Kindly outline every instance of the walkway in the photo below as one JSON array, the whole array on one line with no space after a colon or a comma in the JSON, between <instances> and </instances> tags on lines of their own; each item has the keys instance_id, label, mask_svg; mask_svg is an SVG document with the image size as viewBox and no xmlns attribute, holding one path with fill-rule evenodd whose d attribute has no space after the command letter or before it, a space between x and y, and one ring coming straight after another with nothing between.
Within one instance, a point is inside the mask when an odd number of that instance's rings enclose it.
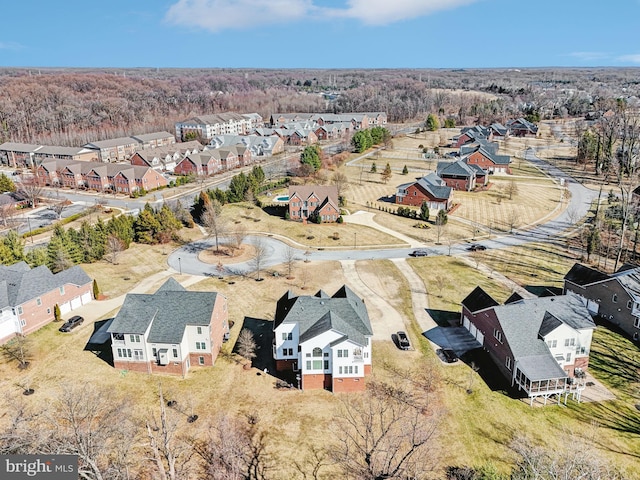
<instances>
[{"instance_id":1,"label":"walkway","mask_svg":"<svg viewBox=\"0 0 640 480\"><path fill-rule=\"evenodd\" d=\"M376 213L363 211L358 211L350 215L343 216L345 223L357 224L371 227L389 235L397 238L406 243L413 248L424 247L425 244L415 239L391 229L378 224L374 219Z\"/></svg>"}]
</instances>

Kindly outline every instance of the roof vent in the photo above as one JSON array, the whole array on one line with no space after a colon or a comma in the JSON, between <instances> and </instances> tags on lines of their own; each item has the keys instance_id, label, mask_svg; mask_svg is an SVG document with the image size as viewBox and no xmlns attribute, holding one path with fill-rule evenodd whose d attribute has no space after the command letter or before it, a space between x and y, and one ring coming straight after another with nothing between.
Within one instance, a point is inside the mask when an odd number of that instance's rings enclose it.
<instances>
[{"instance_id":1,"label":"roof vent","mask_svg":"<svg viewBox=\"0 0 640 480\"><path fill-rule=\"evenodd\" d=\"M324 305L325 302L324 301L320 301L320 305Z\"/></svg>"}]
</instances>

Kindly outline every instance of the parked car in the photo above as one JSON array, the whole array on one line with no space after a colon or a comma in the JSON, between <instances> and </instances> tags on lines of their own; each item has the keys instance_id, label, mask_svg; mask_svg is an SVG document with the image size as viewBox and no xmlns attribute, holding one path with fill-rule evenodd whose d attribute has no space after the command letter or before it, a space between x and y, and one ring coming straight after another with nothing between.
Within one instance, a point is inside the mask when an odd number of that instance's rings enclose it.
<instances>
[{"instance_id":1,"label":"parked car","mask_svg":"<svg viewBox=\"0 0 640 480\"><path fill-rule=\"evenodd\" d=\"M425 249L417 249L410 253L411 256L416 257L426 256L428 255L428 251Z\"/></svg>"},{"instance_id":2,"label":"parked car","mask_svg":"<svg viewBox=\"0 0 640 480\"><path fill-rule=\"evenodd\" d=\"M400 349L404 350L408 350L410 347L410 343L408 338L405 332L403 331L398 331L397 333L398 345Z\"/></svg>"},{"instance_id":3,"label":"parked car","mask_svg":"<svg viewBox=\"0 0 640 480\"><path fill-rule=\"evenodd\" d=\"M59 329L60 332L69 332L78 326L83 323L84 320L83 317L77 315L72 317L63 324Z\"/></svg>"},{"instance_id":4,"label":"parked car","mask_svg":"<svg viewBox=\"0 0 640 480\"><path fill-rule=\"evenodd\" d=\"M448 363L453 363L458 361L458 358L456 354L453 349L447 348L443 348L445 349L440 349L440 354L444 361Z\"/></svg>"},{"instance_id":5,"label":"parked car","mask_svg":"<svg viewBox=\"0 0 640 480\"><path fill-rule=\"evenodd\" d=\"M475 244L471 244L467 249L467 250L472 251L482 251L486 250L487 247L483 245Z\"/></svg>"}]
</instances>

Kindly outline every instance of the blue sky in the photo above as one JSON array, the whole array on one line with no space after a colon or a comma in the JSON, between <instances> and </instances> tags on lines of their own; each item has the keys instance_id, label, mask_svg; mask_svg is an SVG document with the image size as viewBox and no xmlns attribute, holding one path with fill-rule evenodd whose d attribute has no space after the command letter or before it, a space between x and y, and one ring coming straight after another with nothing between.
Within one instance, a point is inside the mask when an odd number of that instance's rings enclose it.
<instances>
[{"instance_id":1,"label":"blue sky","mask_svg":"<svg viewBox=\"0 0 640 480\"><path fill-rule=\"evenodd\" d=\"M586 66L640 66L640 38L637 21L640 16L640 0L251 0L24 0L8 2L1 7L2 25L0 32L0 66L63 67L156 67L209 68L226 67L271 68L461 68Z\"/></svg>"}]
</instances>

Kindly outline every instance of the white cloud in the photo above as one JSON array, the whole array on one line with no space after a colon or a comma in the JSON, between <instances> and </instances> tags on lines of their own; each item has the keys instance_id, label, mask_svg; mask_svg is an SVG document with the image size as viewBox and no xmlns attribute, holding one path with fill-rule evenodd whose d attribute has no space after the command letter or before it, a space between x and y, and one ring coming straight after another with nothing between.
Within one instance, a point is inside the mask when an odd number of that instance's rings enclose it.
<instances>
[{"instance_id":1,"label":"white cloud","mask_svg":"<svg viewBox=\"0 0 640 480\"><path fill-rule=\"evenodd\" d=\"M262 25L293 22L305 18L316 20L329 20L337 18L349 18L358 20L367 25L384 25L399 21L427 15L443 10L455 8L473 3L480 0L344 0L344 7L334 8L323 7L313 4L314 0L179 0L167 10L165 18L168 22L180 25L199 27L214 32L225 30L246 29Z\"/></svg>"},{"instance_id":2,"label":"white cloud","mask_svg":"<svg viewBox=\"0 0 640 480\"><path fill-rule=\"evenodd\" d=\"M473 3L478 0L347 0L348 8L344 9L334 9L327 13L331 15L354 18L362 21L363 23L371 25L384 25L399 21L427 15L443 10L450 9Z\"/></svg>"},{"instance_id":3,"label":"white cloud","mask_svg":"<svg viewBox=\"0 0 640 480\"><path fill-rule=\"evenodd\" d=\"M6 42L0 41L0 50L19 50L25 47L22 45L16 42Z\"/></svg>"},{"instance_id":4,"label":"white cloud","mask_svg":"<svg viewBox=\"0 0 640 480\"><path fill-rule=\"evenodd\" d=\"M584 61L592 61L606 59L610 57L610 55L606 53L602 52L594 52L585 51L581 52L573 52L568 55L577 58Z\"/></svg>"},{"instance_id":5,"label":"white cloud","mask_svg":"<svg viewBox=\"0 0 640 480\"><path fill-rule=\"evenodd\" d=\"M168 9L165 19L171 23L187 26L199 27L214 32L232 29L245 29L266 24L283 23L297 20L306 16L313 7L311 0L179 0Z\"/></svg>"},{"instance_id":6,"label":"white cloud","mask_svg":"<svg viewBox=\"0 0 640 480\"><path fill-rule=\"evenodd\" d=\"M635 63L640 64L640 54L627 54L629 55L624 55L617 57L617 61L618 60L622 62Z\"/></svg>"}]
</instances>

